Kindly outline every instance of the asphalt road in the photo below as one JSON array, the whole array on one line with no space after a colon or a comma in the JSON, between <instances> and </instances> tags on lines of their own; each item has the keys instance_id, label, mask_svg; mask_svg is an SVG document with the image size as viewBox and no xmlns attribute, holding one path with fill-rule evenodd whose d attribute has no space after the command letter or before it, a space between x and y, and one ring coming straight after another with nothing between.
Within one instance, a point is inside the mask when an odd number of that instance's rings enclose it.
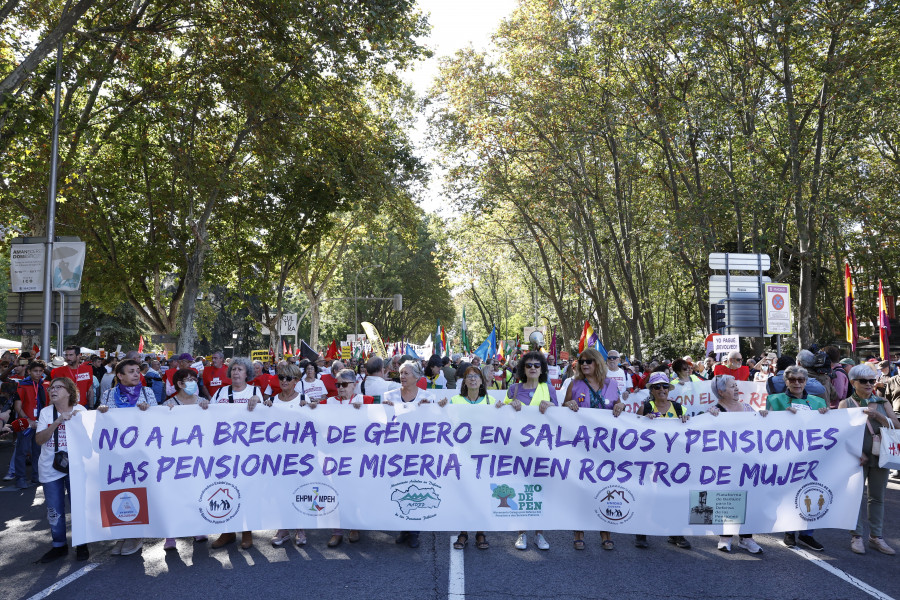
<instances>
[{"instance_id":1,"label":"asphalt road","mask_svg":"<svg viewBox=\"0 0 900 600\"><path fill-rule=\"evenodd\" d=\"M615 535L616 550L602 551L598 532L587 532L587 549L575 551L570 531L547 532L551 550L515 550L513 533L489 533L490 550L474 549L474 531L468 547L462 552L451 550L453 532L423 533L417 551L393 544L394 532L363 532L361 542L327 549L328 531L308 531L309 545L274 548L267 542L274 532L257 532L254 547L246 552L234 545L218 550L180 538L176 552L164 552L161 540L147 540L141 553L125 557L110 556L111 542L91 544L91 559L86 563L75 563L74 555L46 566L36 562L51 544L41 488L18 491L7 481L0 490L0 512L3 528L0 538L1 600L25 598L151 599L208 596L224 599L256 600L303 597L325 600L351 597L355 600L391 598L450 600L507 598L608 599L705 598L842 600L879 598L900 600L900 556L884 556L870 549L863 557L850 553L848 532L822 529L815 535L827 548L821 553L791 551L780 544L780 535L755 536L766 552L755 556L736 549L731 555L717 551L715 537L692 537L693 550L678 550L662 537L650 537L651 549L634 549L631 536ZM889 544L900 550L900 482L892 481L887 494L885 536ZM11 443L0 440L0 473L4 473L11 454Z\"/></svg>"}]
</instances>

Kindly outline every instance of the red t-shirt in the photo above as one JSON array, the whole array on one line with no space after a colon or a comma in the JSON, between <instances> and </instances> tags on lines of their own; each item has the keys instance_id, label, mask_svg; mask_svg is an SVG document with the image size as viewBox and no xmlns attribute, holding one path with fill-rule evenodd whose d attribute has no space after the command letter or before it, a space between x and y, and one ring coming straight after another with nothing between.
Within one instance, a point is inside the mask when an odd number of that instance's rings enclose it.
<instances>
[{"instance_id":1,"label":"red t-shirt","mask_svg":"<svg viewBox=\"0 0 900 600\"><path fill-rule=\"evenodd\" d=\"M43 385L44 389L44 406L49 405L49 396L48 394L49 380L44 380L42 385L30 380L23 385L20 381L18 389L18 396L22 403L22 411L28 419L37 421L39 410L37 406L38 386Z\"/></svg>"},{"instance_id":2,"label":"red t-shirt","mask_svg":"<svg viewBox=\"0 0 900 600\"><path fill-rule=\"evenodd\" d=\"M247 383L254 385L260 388L263 393L269 395L274 395L280 393L281 391L280 383L276 376L270 375L266 373L262 373Z\"/></svg>"},{"instance_id":3,"label":"red t-shirt","mask_svg":"<svg viewBox=\"0 0 900 600\"><path fill-rule=\"evenodd\" d=\"M723 375L733 375L737 381L747 381L749 378L749 367L745 365L742 366L737 369L733 369L729 368L724 365L716 365L714 369L714 376Z\"/></svg>"},{"instance_id":4,"label":"red t-shirt","mask_svg":"<svg viewBox=\"0 0 900 600\"><path fill-rule=\"evenodd\" d=\"M85 406L93 384L93 371L92 366L86 363L82 363L78 368L74 370L67 364L63 366L53 369L51 373L51 379L60 377L64 378L68 378L75 383L79 393L78 403Z\"/></svg>"},{"instance_id":5,"label":"red t-shirt","mask_svg":"<svg viewBox=\"0 0 900 600\"><path fill-rule=\"evenodd\" d=\"M227 376L228 367L225 365L217 369L211 366L204 368L203 375L203 383L211 396L215 394L220 388L231 384L231 380Z\"/></svg>"},{"instance_id":6,"label":"red t-shirt","mask_svg":"<svg viewBox=\"0 0 900 600\"><path fill-rule=\"evenodd\" d=\"M321 375L321 381L325 386L329 397L337 397L337 389L335 380L331 374L325 373Z\"/></svg>"}]
</instances>

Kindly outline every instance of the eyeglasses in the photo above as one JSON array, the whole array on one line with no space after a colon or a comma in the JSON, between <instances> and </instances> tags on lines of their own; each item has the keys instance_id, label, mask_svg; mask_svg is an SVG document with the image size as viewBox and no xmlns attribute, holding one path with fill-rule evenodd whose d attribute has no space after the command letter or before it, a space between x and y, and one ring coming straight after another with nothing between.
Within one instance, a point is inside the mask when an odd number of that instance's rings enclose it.
<instances>
[{"instance_id":1,"label":"eyeglasses","mask_svg":"<svg viewBox=\"0 0 900 600\"><path fill-rule=\"evenodd\" d=\"M466 375L466 379L480 379L480 376L474 373L469 373L471 374Z\"/></svg>"},{"instance_id":2,"label":"eyeglasses","mask_svg":"<svg viewBox=\"0 0 900 600\"><path fill-rule=\"evenodd\" d=\"M785 380L789 382L804 382L808 379L807 378L797 377L786 377Z\"/></svg>"},{"instance_id":3,"label":"eyeglasses","mask_svg":"<svg viewBox=\"0 0 900 600\"><path fill-rule=\"evenodd\" d=\"M190 377L186 377L181 380L184 381L192 381L196 382L198 378L191 376Z\"/></svg>"},{"instance_id":4,"label":"eyeglasses","mask_svg":"<svg viewBox=\"0 0 900 600\"><path fill-rule=\"evenodd\" d=\"M53 385L48 388L49 389L66 389L65 386L61 385Z\"/></svg>"},{"instance_id":5,"label":"eyeglasses","mask_svg":"<svg viewBox=\"0 0 900 600\"><path fill-rule=\"evenodd\" d=\"M654 390L667 389L669 385L665 384L655 384L650 386L649 385L649 389Z\"/></svg>"},{"instance_id":6,"label":"eyeglasses","mask_svg":"<svg viewBox=\"0 0 900 600\"><path fill-rule=\"evenodd\" d=\"M541 368L541 364L539 363L526 363L524 368L531 369L539 369Z\"/></svg>"},{"instance_id":7,"label":"eyeglasses","mask_svg":"<svg viewBox=\"0 0 900 600\"><path fill-rule=\"evenodd\" d=\"M595 363L594 359L586 358L584 359L579 359L578 362L581 365L589 364L588 365Z\"/></svg>"},{"instance_id":8,"label":"eyeglasses","mask_svg":"<svg viewBox=\"0 0 900 600\"><path fill-rule=\"evenodd\" d=\"M618 356L609 356L607 359L609 361L618 360L621 358Z\"/></svg>"},{"instance_id":9,"label":"eyeglasses","mask_svg":"<svg viewBox=\"0 0 900 600\"><path fill-rule=\"evenodd\" d=\"M342 388L349 386L355 385L355 382L337 382L336 385L337 387Z\"/></svg>"},{"instance_id":10,"label":"eyeglasses","mask_svg":"<svg viewBox=\"0 0 900 600\"><path fill-rule=\"evenodd\" d=\"M294 377L289 375L278 375L277 377L279 381L289 381L294 379Z\"/></svg>"},{"instance_id":11,"label":"eyeglasses","mask_svg":"<svg viewBox=\"0 0 900 600\"><path fill-rule=\"evenodd\" d=\"M877 380L875 379L857 379L858 382L863 385L872 385L876 384Z\"/></svg>"}]
</instances>

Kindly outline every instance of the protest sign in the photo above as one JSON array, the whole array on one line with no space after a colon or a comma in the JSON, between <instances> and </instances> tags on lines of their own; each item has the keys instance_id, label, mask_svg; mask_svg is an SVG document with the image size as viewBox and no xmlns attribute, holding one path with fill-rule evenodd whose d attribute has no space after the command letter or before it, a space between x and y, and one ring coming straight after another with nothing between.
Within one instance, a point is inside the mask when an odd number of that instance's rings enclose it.
<instances>
[{"instance_id":1,"label":"protest sign","mask_svg":"<svg viewBox=\"0 0 900 600\"><path fill-rule=\"evenodd\" d=\"M855 524L863 483L858 461L865 419L860 409L802 413L700 415L685 423L675 419L650 419L603 410L552 408L542 415L535 409L424 405L420 407L372 405L356 408L326 405L314 409L258 406L252 413L243 405L221 404L203 410L197 406L81 413L67 423L72 493L72 532L74 544L119 538L166 537L281 528L335 528L428 531L554 529L678 535L757 533L826 528L849 529Z\"/></svg>"},{"instance_id":2,"label":"protest sign","mask_svg":"<svg viewBox=\"0 0 900 600\"><path fill-rule=\"evenodd\" d=\"M735 335L718 335L713 338L713 351L718 354L726 354L732 351L740 351L739 340L739 336Z\"/></svg>"}]
</instances>

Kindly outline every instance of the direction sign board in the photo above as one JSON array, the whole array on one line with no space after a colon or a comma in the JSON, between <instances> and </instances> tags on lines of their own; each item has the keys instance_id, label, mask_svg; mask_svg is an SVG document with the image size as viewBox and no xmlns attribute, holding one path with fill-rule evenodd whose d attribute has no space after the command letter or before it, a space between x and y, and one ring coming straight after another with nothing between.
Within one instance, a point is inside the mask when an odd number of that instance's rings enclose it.
<instances>
[{"instance_id":1,"label":"direction sign board","mask_svg":"<svg viewBox=\"0 0 900 600\"><path fill-rule=\"evenodd\" d=\"M759 288L759 278L756 276L738 276L732 275L726 279L726 275L712 275L709 280L709 302L714 303L727 298L747 299L752 298L761 298L762 292ZM771 282L771 277L765 276L761 278L764 285Z\"/></svg>"},{"instance_id":2,"label":"direction sign board","mask_svg":"<svg viewBox=\"0 0 900 600\"><path fill-rule=\"evenodd\" d=\"M765 254L725 253L711 253L709 256L709 268L713 269L735 271L768 271L770 267L770 256Z\"/></svg>"}]
</instances>

